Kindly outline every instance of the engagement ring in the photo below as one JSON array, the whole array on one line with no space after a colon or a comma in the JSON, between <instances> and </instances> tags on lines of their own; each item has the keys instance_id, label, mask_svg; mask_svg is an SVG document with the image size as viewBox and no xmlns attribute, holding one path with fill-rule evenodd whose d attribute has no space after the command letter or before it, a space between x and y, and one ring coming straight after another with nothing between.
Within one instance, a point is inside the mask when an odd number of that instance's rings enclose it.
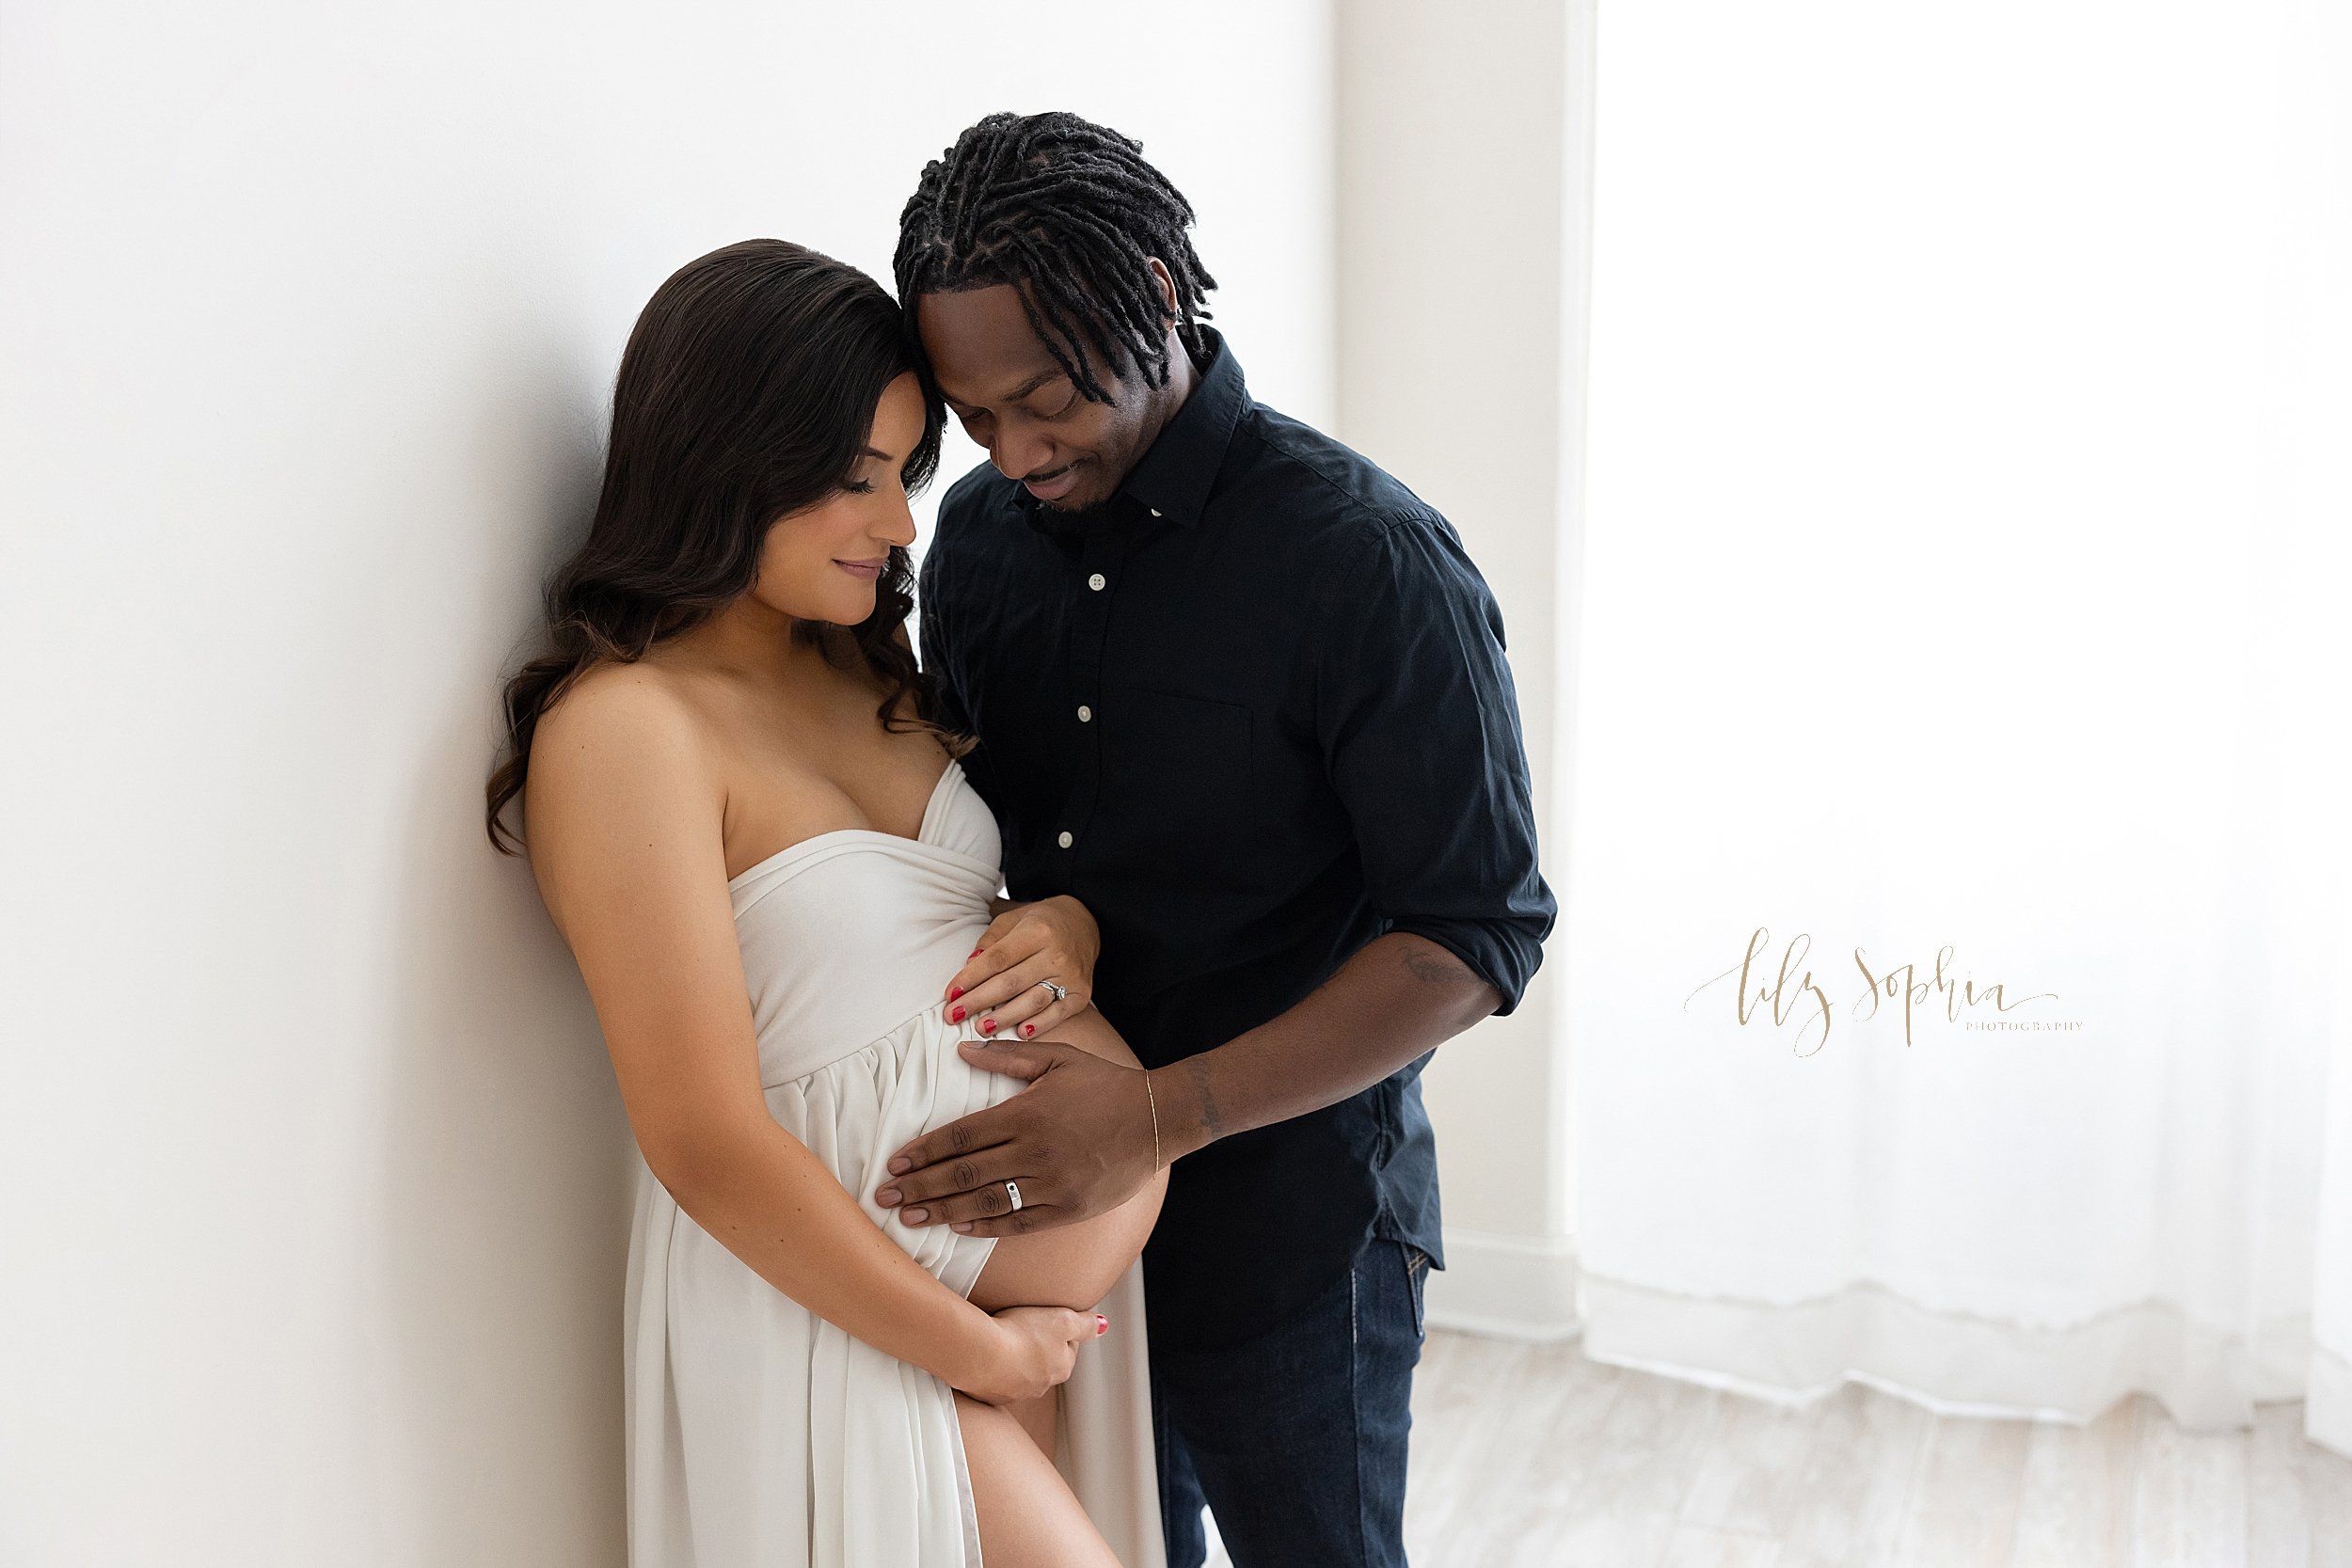
<instances>
[{"instance_id":1,"label":"engagement ring","mask_svg":"<svg viewBox=\"0 0 2352 1568\"><path fill-rule=\"evenodd\" d=\"M1035 985L1047 990L1052 993L1055 1003L1059 1004L1066 1000L1067 992L1065 988L1050 980L1041 980Z\"/></svg>"}]
</instances>

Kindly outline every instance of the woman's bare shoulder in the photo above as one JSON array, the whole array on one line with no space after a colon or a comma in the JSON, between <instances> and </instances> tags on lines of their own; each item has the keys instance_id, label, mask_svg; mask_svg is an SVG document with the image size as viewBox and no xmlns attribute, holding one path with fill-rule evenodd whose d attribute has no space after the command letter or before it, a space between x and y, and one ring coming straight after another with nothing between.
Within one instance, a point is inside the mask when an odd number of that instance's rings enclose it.
<instances>
[{"instance_id":1,"label":"woman's bare shoulder","mask_svg":"<svg viewBox=\"0 0 2352 1568\"><path fill-rule=\"evenodd\" d=\"M699 717L677 678L655 663L607 661L583 672L541 715L533 738L533 768L540 766L542 748L599 747L612 744L697 745L703 731Z\"/></svg>"},{"instance_id":2,"label":"woman's bare shoulder","mask_svg":"<svg viewBox=\"0 0 2352 1568\"><path fill-rule=\"evenodd\" d=\"M654 808L708 793L714 779L704 720L675 675L654 664L612 662L594 667L578 678L542 715L532 738L525 813L552 806L565 817L584 807L598 817L631 801Z\"/></svg>"}]
</instances>

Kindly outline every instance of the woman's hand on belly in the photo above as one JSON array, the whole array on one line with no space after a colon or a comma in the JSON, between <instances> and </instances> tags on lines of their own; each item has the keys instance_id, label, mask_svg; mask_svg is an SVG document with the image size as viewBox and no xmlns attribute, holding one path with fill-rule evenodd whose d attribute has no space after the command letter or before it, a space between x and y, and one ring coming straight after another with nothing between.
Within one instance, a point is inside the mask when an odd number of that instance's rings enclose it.
<instances>
[{"instance_id":1,"label":"woman's hand on belly","mask_svg":"<svg viewBox=\"0 0 2352 1568\"><path fill-rule=\"evenodd\" d=\"M1077 899L1061 895L1009 908L988 926L973 954L947 984L948 1019L954 1022L973 1022L981 1034L1027 1039L1045 1036L1088 1008L1101 937L1092 916Z\"/></svg>"}]
</instances>

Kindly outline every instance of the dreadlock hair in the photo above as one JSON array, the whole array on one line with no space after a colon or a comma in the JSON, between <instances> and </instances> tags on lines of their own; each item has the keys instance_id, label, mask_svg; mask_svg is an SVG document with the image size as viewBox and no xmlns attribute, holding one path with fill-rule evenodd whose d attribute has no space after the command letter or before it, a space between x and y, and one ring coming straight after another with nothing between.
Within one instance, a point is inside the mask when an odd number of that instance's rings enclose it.
<instances>
[{"instance_id":1,"label":"dreadlock hair","mask_svg":"<svg viewBox=\"0 0 2352 1568\"><path fill-rule=\"evenodd\" d=\"M929 162L901 214L894 277L912 334L915 295L1013 283L1035 330L1056 361L1089 402L1116 403L1094 370L1098 357L1115 380L1122 361L1138 366L1149 388L1168 385L1167 303L1147 265L1156 256L1174 280L1178 339L1198 364L1207 358L1205 293L1216 287L1185 232L1196 215L1186 198L1140 154L1141 143L1068 112L992 114L962 133L943 158Z\"/></svg>"}]
</instances>

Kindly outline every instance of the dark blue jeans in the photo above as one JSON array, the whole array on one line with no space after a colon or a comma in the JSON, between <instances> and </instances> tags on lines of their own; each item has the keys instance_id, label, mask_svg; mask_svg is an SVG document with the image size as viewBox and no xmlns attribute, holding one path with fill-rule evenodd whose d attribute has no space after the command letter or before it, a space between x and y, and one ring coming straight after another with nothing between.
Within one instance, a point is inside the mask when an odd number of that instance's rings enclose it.
<instances>
[{"instance_id":1,"label":"dark blue jeans","mask_svg":"<svg viewBox=\"0 0 2352 1568\"><path fill-rule=\"evenodd\" d=\"M1427 1258L1404 1243L1374 1239L1332 1290L1296 1317L1232 1350L1205 1353L1152 1351L1152 1377L1163 1513L1169 1568L1200 1568L1207 1551L1200 1513L1205 1500L1235 1568L1406 1568L1402 1534L1411 1380L1425 1335L1422 1302Z\"/></svg>"}]
</instances>

